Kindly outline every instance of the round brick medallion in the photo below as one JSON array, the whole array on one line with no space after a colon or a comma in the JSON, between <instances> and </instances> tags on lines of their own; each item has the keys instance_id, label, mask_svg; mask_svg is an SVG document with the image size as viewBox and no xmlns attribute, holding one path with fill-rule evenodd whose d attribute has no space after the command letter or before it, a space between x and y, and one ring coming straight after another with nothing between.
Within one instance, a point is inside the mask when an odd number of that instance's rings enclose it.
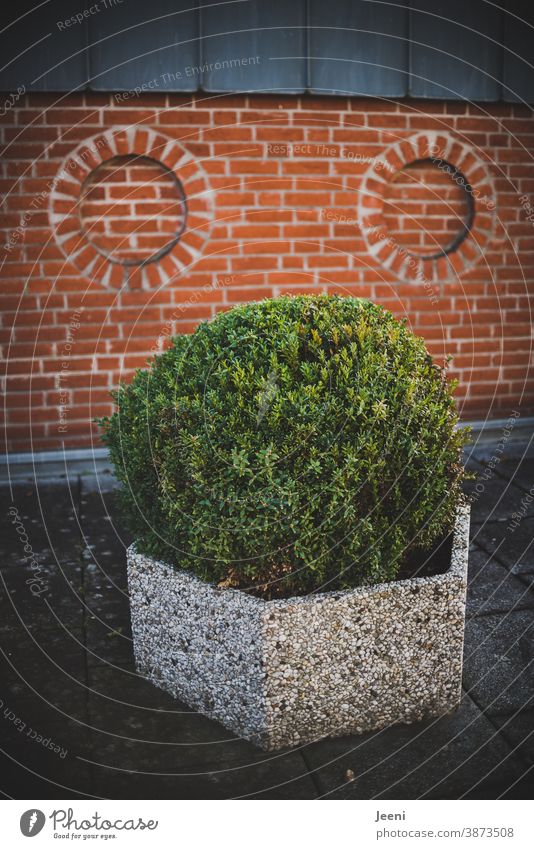
<instances>
[{"instance_id":1,"label":"round brick medallion","mask_svg":"<svg viewBox=\"0 0 534 849\"><path fill-rule=\"evenodd\" d=\"M178 142L148 128L113 128L84 141L65 160L55 179L50 198L50 218L56 240L66 257L85 276L98 281L105 287L158 288L173 280L198 259L208 238L214 212L209 183L203 168Z\"/></svg>"},{"instance_id":2,"label":"round brick medallion","mask_svg":"<svg viewBox=\"0 0 534 849\"><path fill-rule=\"evenodd\" d=\"M359 198L358 220L369 251L384 268L402 281L422 280L435 281L453 279L476 264L481 259L494 231L495 190L487 166L475 155L470 147L449 134L434 132L421 132L386 149L383 154L375 159L363 177Z\"/></svg>"}]
</instances>

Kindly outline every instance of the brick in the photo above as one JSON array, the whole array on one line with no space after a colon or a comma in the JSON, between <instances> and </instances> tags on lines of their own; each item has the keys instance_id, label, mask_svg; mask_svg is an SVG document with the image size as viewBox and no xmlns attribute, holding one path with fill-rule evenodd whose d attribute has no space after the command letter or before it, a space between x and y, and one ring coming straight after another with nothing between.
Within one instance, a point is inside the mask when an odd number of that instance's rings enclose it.
<instances>
[{"instance_id":1,"label":"brick","mask_svg":"<svg viewBox=\"0 0 534 849\"><path fill-rule=\"evenodd\" d=\"M217 206L232 206L253 205L255 200L253 192L245 192L241 193L236 191L231 192L219 192L216 197Z\"/></svg>"},{"instance_id":2,"label":"brick","mask_svg":"<svg viewBox=\"0 0 534 849\"><path fill-rule=\"evenodd\" d=\"M245 287L237 289L228 288L227 293L228 301L232 303L238 303L265 299L272 296L272 289L268 286L261 287ZM283 276L287 281L287 275Z\"/></svg>"},{"instance_id":3,"label":"brick","mask_svg":"<svg viewBox=\"0 0 534 849\"><path fill-rule=\"evenodd\" d=\"M278 241L258 240L251 243L245 243L242 247L244 254L276 254L278 255L290 252L290 243L287 241Z\"/></svg>"},{"instance_id":4,"label":"brick","mask_svg":"<svg viewBox=\"0 0 534 849\"><path fill-rule=\"evenodd\" d=\"M252 141L252 128L243 126L235 127L222 127L214 127L206 128L202 134L203 141L240 141L245 142Z\"/></svg>"},{"instance_id":5,"label":"brick","mask_svg":"<svg viewBox=\"0 0 534 849\"><path fill-rule=\"evenodd\" d=\"M211 121L211 113L207 110L200 110L194 109L190 110L182 108L172 108L164 112L159 112L159 123L164 126L203 125L201 126L209 125Z\"/></svg>"},{"instance_id":6,"label":"brick","mask_svg":"<svg viewBox=\"0 0 534 849\"><path fill-rule=\"evenodd\" d=\"M234 225L232 228L232 233L234 237L242 239L253 239L257 238L262 239L277 237L280 235L280 227L277 225L245 224L247 225ZM291 235L291 227L286 227L284 231L286 235Z\"/></svg>"},{"instance_id":7,"label":"brick","mask_svg":"<svg viewBox=\"0 0 534 849\"><path fill-rule=\"evenodd\" d=\"M285 192L285 202L292 206L325 206L329 204L331 200L331 197L329 193L324 191L320 192Z\"/></svg>"}]
</instances>

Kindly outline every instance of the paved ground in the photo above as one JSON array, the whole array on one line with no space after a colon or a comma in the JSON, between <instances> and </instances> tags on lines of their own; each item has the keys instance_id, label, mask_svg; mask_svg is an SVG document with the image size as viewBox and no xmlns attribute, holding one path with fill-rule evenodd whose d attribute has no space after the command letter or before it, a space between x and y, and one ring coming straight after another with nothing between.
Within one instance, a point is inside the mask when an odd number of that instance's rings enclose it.
<instances>
[{"instance_id":1,"label":"paved ground","mask_svg":"<svg viewBox=\"0 0 534 849\"><path fill-rule=\"evenodd\" d=\"M94 491L95 480L83 476L57 484L24 485L3 491L2 510L7 523L2 561L0 627L3 673L0 686L0 728L2 735L1 789L5 796L17 798L344 798L530 798L534 787L534 498L534 460L500 462L492 473L481 462L470 460L480 479L469 483L473 515L463 701L460 711L439 720L311 745L269 756L192 712L138 677L133 666L126 587L124 547L128 540L114 521L113 493ZM42 583L26 583L41 576L31 565L32 554L42 566ZM513 513L523 516L517 527L509 525ZM357 776L348 784L344 778L348 768ZM20 519L18 534L12 518Z\"/></svg>"}]
</instances>

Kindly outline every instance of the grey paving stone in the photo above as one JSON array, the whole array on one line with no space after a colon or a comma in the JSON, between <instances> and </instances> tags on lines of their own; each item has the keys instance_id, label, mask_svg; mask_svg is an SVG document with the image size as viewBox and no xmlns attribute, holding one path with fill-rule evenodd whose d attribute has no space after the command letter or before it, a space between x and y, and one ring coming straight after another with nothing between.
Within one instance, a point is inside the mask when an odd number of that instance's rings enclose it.
<instances>
[{"instance_id":1,"label":"grey paving stone","mask_svg":"<svg viewBox=\"0 0 534 849\"><path fill-rule=\"evenodd\" d=\"M116 574L114 579L108 576L105 565L89 562L84 573L84 622L89 665L112 664L127 665L133 661L133 647L131 634L129 604L126 588L120 587L117 579L118 569L114 566ZM126 579L124 574L120 574L119 580L124 583ZM125 573L125 561L119 569ZM124 552L116 556L124 560Z\"/></svg>"},{"instance_id":2,"label":"grey paving stone","mask_svg":"<svg viewBox=\"0 0 534 849\"><path fill-rule=\"evenodd\" d=\"M499 791L498 786L496 788L498 794L496 798L507 800L518 799L532 801L532 788L534 784L534 766L530 766L525 771L522 777L511 785L509 789L503 792ZM479 797L485 799L494 797L486 795Z\"/></svg>"},{"instance_id":3,"label":"grey paving stone","mask_svg":"<svg viewBox=\"0 0 534 849\"><path fill-rule=\"evenodd\" d=\"M510 459L499 465L499 473L507 477L515 484L527 492L534 486L534 457L529 457Z\"/></svg>"},{"instance_id":4,"label":"grey paving stone","mask_svg":"<svg viewBox=\"0 0 534 849\"><path fill-rule=\"evenodd\" d=\"M494 799L499 800L531 800L534 775L532 767L524 765L513 779L504 784L500 781L498 768L493 771L486 781L475 784L469 793L463 797L464 799L485 801ZM494 819L492 818L493 823L496 824Z\"/></svg>"},{"instance_id":5,"label":"grey paving stone","mask_svg":"<svg viewBox=\"0 0 534 849\"><path fill-rule=\"evenodd\" d=\"M522 775L525 767L520 760L511 756L511 748L469 698L465 694L459 710L436 721L394 727L369 735L319 742L304 749L305 758L326 798L339 799L414 799L418 798L451 799L467 795L480 783L490 784L493 773L497 770L500 786L505 788ZM352 770L355 776L354 781L346 782L346 770Z\"/></svg>"},{"instance_id":6,"label":"grey paving stone","mask_svg":"<svg viewBox=\"0 0 534 849\"><path fill-rule=\"evenodd\" d=\"M118 517L117 498L115 491L84 491L82 481L82 491L80 506L84 538L87 544L91 548L94 562L100 567L102 572L112 577L124 575L122 555L132 541L131 535L123 528Z\"/></svg>"},{"instance_id":7,"label":"grey paving stone","mask_svg":"<svg viewBox=\"0 0 534 849\"><path fill-rule=\"evenodd\" d=\"M467 598L467 616L474 616L486 613L492 613L505 612L509 610L534 607L534 592L530 589L484 551L472 546L470 550L469 557Z\"/></svg>"},{"instance_id":8,"label":"grey paving stone","mask_svg":"<svg viewBox=\"0 0 534 849\"><path fill-rule=\"evenodd\" d=\"M488 715L509 714L534 704L534 609L475 617L467 622L464 655L464 685L476 703Z\"/></svg>"},{"instance_id":9,"label":"grey paving stone","mask_svg":"<svg viewBox=\"0 0 534 849\"><path fill-rule=\"evenodd\" d=\"M497 716L492 718L492 722L498 726L502 734L514 748L521 757L530 765L534 765L534 709L519 712L508 716Z\"/></svg>"},{"instance_id":10,"label":"grey paving stone","mask_svg":"<svg viewBox=\"0 0 534 849\"><path fill-rule=\"evenodd\" d=\"M129 666L133 660L133 648L128 608L126 606L126 611L113 609L106 609L88 617L86 627L87 662L90 667L94 666L109 665L120 668Z\"/></svg>"},{"instance_id":11,"label":"grey paving stone","mask_svg":"<svg viewBox=\"0 0 534 849\"><path fill-rule=\"evenodd\" d=\"M93 667L89 669L88 679L90 688L89 709L92 716L106 715L108 729L112 732L120 732L125 722L139 729L155 718L156 724L168 719L173 729L182 719L184 715L196 716L195 712L181 704L165 691L151 684L136 671L132 662L131 666L118 670L107 667ZM225 732L222 736L219 724L205 720L204 729L217 728L215 739L233 736ZM165 732L165 739L172 739L172 733Z\"/></svg>"},{"instance_id":12,"label":"grey paving stone","mask_svg":"<svg viewBox=\"0 0 534 849\"><path fill-rule=\"evenodd\" d=\"M65 592L65 598L72 601L72 611L65 601L62 608L55 604L51 589L46 590L54 603L47 609L48 595L38 599L23 591L12 595L3 584L0 588L0 647L7 669L13 670L9 691L20 697L25 694L28 703L49 702L57 707L59 715L83 715L84 705L85 648L83 642L83 631L81 619L75 598L70 589ZM11 579L12 569L7 571L7 588ZM55 609L57 618L51 614L51 609Z\"/></svg>"},{"instance_id":13,"label":"grey paving stone","mask_svg":"<svg viewBox=\"0 0 534 849\"><path fill-rule=\"evenodd\" d=\"M91 767L80 761L75 753L70 748L65 758L12 731L4 739L4 751L0 753L0 772L2 776L1 785L8 798L23 799L51 799L66 798L70 799L98 797L98 793L94 793L94 784ZM46 731L53 741L61 740L61 727Z\"/></svg>"},{"instance_id":14,"label":"grey paving stone","mask_svg":"<svg viewBox=\"0 0 534 849\"><path fill-rule=\"evenodd\" d=\"M66 688L60 674L54 678L47 664L42 664L42 679L38 680L25 669L22 680L2 657L0 661L0 696L3 706L0 715L0 733L7 759L4 772L0 772L6 779L4 786L16 798L34 797L37 792L47 793L41 798L57 798L61 791L53 782L83 793L89 792L85 767L78 775L76 758L80 750L81 741L88 735L85 725L85 708L71 685ZM48 677L54 682L50 692L47 688L45 681ZM61 752L54 751L42 742L61 747ZM29 665L34 666L33 658L29 657Z\"/></svg>"},{"instance_id":15,"label":"grey paving stone","mask_svg":"<svg viewBox=\"0 0 534 849\"><path fill-rule=\"evenodd\" d=\"M58 620L71 629L76 629L80 620L77 597L81 586L80 555L80 533L77 508L78 488L70 490L63 487L46 485L37 487L16 486L11 493L7 487L0 490L0 507L4 515L5 527L0 548L1 578L6 591L3 601L4 616L0 617L0 628L8 609L16 611L21 619L20 628L24 623L36 630L58 627ZM20 523L19 528L25 535L22 540L12 519L11 508L16 510L16 518Z\"/></svg>"},{"instance_id":16,"label":"grey paving stone","mask_svg":"<svg viewBox=\"0 0 534 849\"><path fill-rule=\"evenodd\" d=\"M78 521L78 503L79 497L78 486L72 488L48 484L41 484L29 486L16 486L11 493L8 487L0 487L0 510L4 520L5 533L2 533L2 542L0 548L2 556L2 569L19 565L27 557L13 521L13 515L7 512L14 507L27 535L33 553L44 556L48 567L52 568L64 559L76 560L80 547L80 531Z\"/></svg>"},{"instance_id":17,"label":"grey paving stone","mask_svg":"<svg viewBox=\"0 0 534 849\"><path fill-rule=\"evenodd\" d=\"M508 568L511 573L527 584L531 584L534 579L534 519L525 518L513 529L508 522L491 523L474 530L472 541L487 551L496 559Z\"/></svg>"},{"instance_id":18,"label":"grey paving stone","mask_svg":"<svg viewBox=\"0 0 534 849\"><path fill-rule=\"evenodd\" d=\"M124 799L201 799L205 800L224 799L313 799L317 797L317 791L301 756L297 753L278 754L276 762L250 759L245 761L229 761L225 752L222 764L215 756L205 764L199 756L195 770L183 767L180 756L176 756L172 766L159 767L157 755L150 753L148 762L140 758L140 747L138 743L125 743L120 750L110 746L109 741L100 741L101 748L93 751L94 788L99 788L103 798Z\"/></svg>"},{"instance_id":19,"label":"grey paving stone","mask_svg":"<svg viewBox=\"0 0 534 849\"><path fill-rule=\"evenodd\" d=\"M73 717L84 720L85 712L85 653L83 647L72 637L37 630L35 633L17 632L17 641L7 646L2 638L2 656L13 673L9 687L4 680L2 685L9 694L25 704L27 711L40 710L40 706L49 705L62 722L64 718Z\"/></svg>"},{"instance_id":20,"label":"grey paving stone","mask_svg":"<svg viewBox=\"0 0 534 849\"><path fill-rule=\"evenodd\" d=\"M32 578L31 571L21 566L19 572L15 570L6 570L2 573L0 595L0 634L5 633L5 621L8 614L13 615L14 627L22 629L28 628L34 632L49 630L61 630L63 626L70 631L80 634L81 624L81 613L76 596L79 592L80 582L79 572L76 564L64 564L65 574L46 575L46 589L41 597L33 596L26 582ZM15 634L6 634L7 640L16 639Z\"/></svg>"},{"instance_id":21,"label":"grey paving stone","mask_svg":"<svg viewBox=\"0 0 534 849\"><path fill-rule=\"evenodd\" d=\"M524 493L519 487L494 473L485 480L483 468L475 480L469 480L465 482L463 488L471 506L471 524L478 524L496 521L507 518L520 508Z\"/></svg>"}]
</instances>

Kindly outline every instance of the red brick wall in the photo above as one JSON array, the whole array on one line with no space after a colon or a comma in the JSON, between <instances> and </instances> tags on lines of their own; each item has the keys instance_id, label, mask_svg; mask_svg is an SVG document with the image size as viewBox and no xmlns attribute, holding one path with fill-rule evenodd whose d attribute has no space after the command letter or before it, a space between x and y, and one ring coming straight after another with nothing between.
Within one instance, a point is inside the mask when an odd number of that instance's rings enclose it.
<instances>
[{"instance_id":1,"label":"red brick wall","mask_svg":"<svg viewBox=\"0 0 534 849\"><path fill-rule=\"evenodd\" d=\"M531 283L534 260L534 123L522 107L302 97L248 96L186 98L145 96L118 104L112 95L34 96L21 100L1 118L5 143L2 188L8 194L3 207L2 299L8 449L19 450L82 446L92 441L92 417L110 412L109 389L132 374L173 333L190 333L199 322L236 303L292 292L325 292L368 297L406 318L440 362L453 355L451 373L459 379L458 404L463 418L505 416L515 409L533 411ZM186 196L187 218L184 231L166 255L144 267L119 265L98 253L106 241L135 261L146 250L162 248L181 229L180 185ZM155 158L162 167L140 162L141 181L120 160L93 173L102 161L127 156ZM95 224L94 200L106 219ZM466 234L470 202L475 216Z\"/></svg>"}]
</instances>

